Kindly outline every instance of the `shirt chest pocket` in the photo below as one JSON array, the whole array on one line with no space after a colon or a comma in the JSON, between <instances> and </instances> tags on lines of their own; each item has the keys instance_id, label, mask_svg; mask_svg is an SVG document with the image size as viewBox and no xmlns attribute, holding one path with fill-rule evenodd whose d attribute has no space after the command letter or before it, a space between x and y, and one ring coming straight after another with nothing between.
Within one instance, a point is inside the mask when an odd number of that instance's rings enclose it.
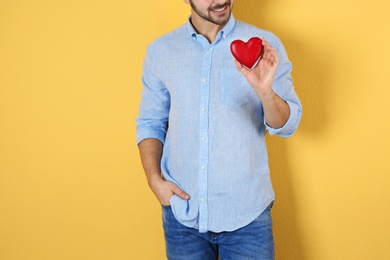
<instances>
[{"instance_id":1,"label":"shirt chest pocket","mask_svg":"<svg viewBox=\"0 0 390 260\"><path fill-rule=\"evenodd\" d=\"M246 105L253 102L258 102L256 94L252 87L248 84L244 76L235 68L222 68L221 73L221 100L225 103L229 105L238 107Z\"/></svg>"}]
</instances>

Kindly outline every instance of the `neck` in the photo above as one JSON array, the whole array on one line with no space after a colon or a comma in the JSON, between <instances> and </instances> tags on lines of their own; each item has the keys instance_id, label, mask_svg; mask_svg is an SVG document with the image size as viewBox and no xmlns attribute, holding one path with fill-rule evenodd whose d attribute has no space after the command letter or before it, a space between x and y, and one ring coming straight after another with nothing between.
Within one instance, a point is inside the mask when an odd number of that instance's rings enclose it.
<instances>
[{"instance_id":1,"label":"neck","mask_svg":"<svg viewBox=\"0 0 390 260\"><path fill-rule=\"evenodd\" d=\"M225 25L218 25L204 20L200 17L193 14L191 17L191 23L197 33L202 35L211 43L215 41L218 33Z\"/></svg>"}]
</instances>

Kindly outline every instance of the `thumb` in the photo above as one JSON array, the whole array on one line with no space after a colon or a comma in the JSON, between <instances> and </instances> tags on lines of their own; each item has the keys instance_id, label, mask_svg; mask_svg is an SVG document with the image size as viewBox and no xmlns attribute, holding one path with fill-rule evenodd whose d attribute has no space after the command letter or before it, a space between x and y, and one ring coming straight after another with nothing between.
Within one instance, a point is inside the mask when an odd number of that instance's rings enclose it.
<instances>
[{"instance_id":1,"label":"thumb","mask_svg":"<svg viewBox=\"0 0 390 260\"><path fill-rule=\"evenodd\" d=\"M189 200L190 198L189 194L188 194L181 189L176 185L175 184L172 188L172 192L178 196L182 199L185 200Z\"/></svg>"},{"instance_id":2,"label":"thumb","mask_svg":"<svg viewBox=\"0 0 390 260\"><path fill-rule=\"evenodd\" d=\"M239 62L240 61L234 60L234 62L236 66L237 70L241 72L241 69L243 69L243 65Z\"/></svg>"},{"instance_id":3,"label":"thumb","mask_svg":"<svg viewBox=\"0 0 390 260\"><path fill-rule=\"evenodd\" d=\"M246 76L248 69L243 66L239 61L235 60L234 61L234 62L238 71L246 77Z\"/></svg>"}]
</instances>

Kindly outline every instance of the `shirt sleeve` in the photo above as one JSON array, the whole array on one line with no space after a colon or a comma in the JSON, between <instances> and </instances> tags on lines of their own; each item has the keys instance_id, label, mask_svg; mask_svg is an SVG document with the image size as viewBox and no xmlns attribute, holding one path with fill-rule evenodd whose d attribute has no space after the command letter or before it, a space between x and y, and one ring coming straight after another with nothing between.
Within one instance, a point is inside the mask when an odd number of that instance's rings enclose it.
<instances>
[{"instance_id":1,"label":"shirt sleeve","mask_svg":"<svg viewBox=\"0 0 390 260\"><path fill-rule=\"evenodd\" d=\"M136 119L137 139L137 145L143 140L147 138L154 138L159 140L164 144L167 129L167 125L170 106L170 96L169 92L161 80L156 74L152 45L148 47L144 61L143 68L142 82L144 87L142 93L138 116Z\"/></svg>"},{"instance_id":2,"label":"shirt sleeve","mask_svg":"<svg viewBox=\"0 0 390 260\"><path fill-rule=\"evenodd\" d=\"M266 118L264 118L264 123L268 132L272 135L278 135L284 137L288 137L292 135L297 129L302 115L302 108L301 103L294 89L292 78L291 76L292 66L291 62L288 59L286 51L283 45L279 39L275 36L274 41L271 43L278 53L280 62L276 72L273 87L272 87L276 94L286 101L289 106L290 110L290 114L288 119L284 126L280 128L273 128L266 124Z\"/></svg>"}]
</instances>

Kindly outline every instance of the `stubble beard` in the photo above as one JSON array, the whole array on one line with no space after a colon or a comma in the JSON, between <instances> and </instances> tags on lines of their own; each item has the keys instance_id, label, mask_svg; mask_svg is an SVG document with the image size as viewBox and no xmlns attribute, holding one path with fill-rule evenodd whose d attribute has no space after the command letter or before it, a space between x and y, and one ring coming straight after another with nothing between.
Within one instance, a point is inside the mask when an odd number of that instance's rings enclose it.
<instances>
[{"instance_id":1,"label":"stubble beard","mask_svg":"<svg viewBox=\"0 0 390 260\"><path fill-rule=\"evenodd\" d=\"M232 8L230 0L226 1L224 4L220 4L213 6L210 7L207 11L208 13L206 14L198 9L196 5L193 2L193 0L190 0L190 4L195 13L205 20L217 25L225 25L228 21L230 17ZM221 9L226 7L229 8L228 13L226 14L217 15L214 18L211 14L212 10L216 10Z\"/></svg>"}]
</instances>

